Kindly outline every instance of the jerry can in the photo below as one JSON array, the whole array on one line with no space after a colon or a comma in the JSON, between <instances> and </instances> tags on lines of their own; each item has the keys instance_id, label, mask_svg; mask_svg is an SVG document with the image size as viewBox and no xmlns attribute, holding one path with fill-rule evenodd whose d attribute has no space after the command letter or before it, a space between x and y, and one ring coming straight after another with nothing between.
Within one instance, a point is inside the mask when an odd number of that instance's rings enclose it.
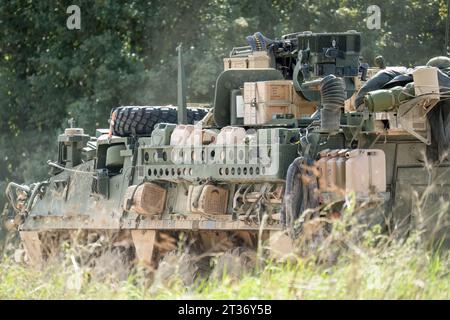
<instances>
[{"instance_id":1,"label":"jerry can","mask_svg":"<svg viewBox=\"0 0 450 320\"><path fill-rule=\"evenodd\" d=\"M319 173L319 188L324 192L327 188L327 175L326 177L327 169L327 156L330 150L329 149L325 149L319 153L319 157L320 157L317 163L317 165Z\"/></svg>"},{"instance_id":2,"label":"jerry can","mask_svg":"<svg viewBox=\"0 0 450 320\"><path fill-rule=\"evenodd\" d=\"M356 149L348 152L346 154L347 161L345 162L346 192L355 192L360 195L367 196L371 193L378 192L386 192L386 169L385 154L383 150L373 149Z\"/></svg>"},{"instance_id":3,"label":"jerry can","mask_svg":"<svg viewBox=\"0 0 450 320\"><path fill-rule=\"evenodd\" d=\"M219 145L239 145L244 143L244 140L246 136L246 132L244 128L238 127L227 126L227 127L222 128L216 138L216 144Z\"/></svg>"},{"instance_id":4,"label":"jerry can","mask_svg":"<svg viewBox=\"0 0 450 320\"><path fill-rule=\"evenodd\" d=\"M345 190L345 184L346 186L345 177L345 163L347 159L346 159L345 155L348 151L347 149L343 149L338 152L338 154L336 162L336 187L341 188L339 189Z\"/></svg>"},{"instance_id":5,"label":"jerry can","mask_svg":"<svg viewBox=\"0 0 450 320\"><path fill-rule=\"evenodd\" d=\"M336 165L337 157L339 150L333 150L328 153L328 158L326 168L326 173L327 187L330 191L336 187L336 175L337 167Z\"/></svg>"},{"instance_id":6,"label":"jerry can","mask_svg":"<svg viewBox=\"0 0 450 320\"><path fill-rule=\"evenodd\" d=\"M171 146L180 146L185 145L192 132L194 131L195 127L194 125L177 125L174 130L171 136L170 143Z\"/></svg>"}]
</instances>

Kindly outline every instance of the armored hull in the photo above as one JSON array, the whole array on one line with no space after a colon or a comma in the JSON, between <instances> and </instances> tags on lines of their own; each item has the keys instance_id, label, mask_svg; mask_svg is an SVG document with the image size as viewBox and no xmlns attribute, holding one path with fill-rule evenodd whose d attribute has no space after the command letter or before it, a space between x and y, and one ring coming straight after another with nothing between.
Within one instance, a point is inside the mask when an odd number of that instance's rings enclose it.
<instances>
[{"instance_id":1,"label":"armored hull","mask_svg":"<svg viewBox=\"0 0 450 320\"><path fill-rule=\"evenodd\" d=\"M430 167L427 152L434 140L428 115L433 108L445 108L438 91L420 91L418 85L431 88L440 71L435 68L425 77L417 75L410 81L416 84L416 94L400 97L391 98L394 90L378 92L364 90L370 85L370 73L355 59L360 51L359 33L350 32L338 34L295 33L276 41L265 39L266 48L251 47L233 51L217 80L213 106L202 110L186 110L181 99L177 120L171 107L121 107L112 110L109 129L98 129L95 137L87 136L81 128L70 128L60 136L58 161L49 162L51 174L48 180L28 186L10 185L6 192L17 217L16 221L31 263L41 263L46 257L43 248L46 235L77 230L115 233L132 244L134 256L149 265L156 265L172 251L181 234L193 244L195 254L236 252L235 248L255 249L265 243L286 253L293 251L292 240L299 236L294 227L308 209L314 212L312 218L341 214L348 204L349 194L358 202L370 204L370 224L381 224L386 231L404 237L413 225L431 232L436 223L445 225L449 214L424 218L425 208L437 213L448 196L450 181L448 160L442 157ZM360 92L370 92L367 105L355 105ZM305 47L308 39L315 42L315 50ZM167 248L160 244L169 238L174 239ZM257 44L262 35L254 35ZM325 204L336 203L331 209ZM446 239L446 229L440 234ZM187 123L181 120L187 114Z\"/></svg>"}]
</instances>

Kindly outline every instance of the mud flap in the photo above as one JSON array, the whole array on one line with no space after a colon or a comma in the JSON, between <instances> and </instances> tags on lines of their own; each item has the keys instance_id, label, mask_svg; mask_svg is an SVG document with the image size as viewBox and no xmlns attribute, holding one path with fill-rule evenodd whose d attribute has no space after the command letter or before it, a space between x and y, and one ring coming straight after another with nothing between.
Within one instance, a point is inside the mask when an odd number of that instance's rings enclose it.
<instances>
[{"instance_id":1,"label":"mud flap","mask_svg":"<svg viewBox=\"0 0 450 320\"><path fill-rule=\"evenodd\" d=\"M137 259L140 263L144 263L147 266L151 266L153 265L152 261L156 238L156 230L131 230L132 237Z\"/></svg>"},{"instance_id":2,"label":"mud flap","mask_svg":"<svg viewBox=\"0 0 450 320\"><path fill-rule=\"evenodd\" d=\"M34 231L20 231L20 237L24 245L24 248L29 260L29 264L33 266L39 266L43 263L42 244L38 232Z\"/></svg>"}]
</instances>

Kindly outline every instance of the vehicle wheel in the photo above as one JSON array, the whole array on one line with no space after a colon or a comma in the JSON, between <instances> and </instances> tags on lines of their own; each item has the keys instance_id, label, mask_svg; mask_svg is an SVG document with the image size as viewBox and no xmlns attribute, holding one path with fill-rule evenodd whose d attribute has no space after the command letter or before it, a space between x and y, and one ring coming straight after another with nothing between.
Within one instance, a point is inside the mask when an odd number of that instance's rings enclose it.
<instances>
[{"instance_id":1,"label":"vehicle wheel","mask_svg":"<svg viewBox=\"0 0 450 320\"><path fill-rule=\"evenodd\" d=\"M126 106L116 108L113 112L111 123L112 134L117 136L144 135L150 135L157 123L177 123L177 107L164 107L152 106L140 107ZM188 124L193 124L196 122L201 120L207 114L207 110L198 108L187 108L187 120Z\"/></svg>"}]
</instances>

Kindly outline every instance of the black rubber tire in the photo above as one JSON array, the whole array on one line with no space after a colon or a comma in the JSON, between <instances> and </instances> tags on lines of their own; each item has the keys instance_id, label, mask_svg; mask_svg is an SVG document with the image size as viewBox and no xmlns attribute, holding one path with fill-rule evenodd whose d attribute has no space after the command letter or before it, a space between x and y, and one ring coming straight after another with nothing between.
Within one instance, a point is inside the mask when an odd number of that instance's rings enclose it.
<instances>
[{"instance_id":1,"label":"black rubber tire","mask_svg":"<svg viewBox=\"0 0 450 320\"><path fill-rule=\"evenodd\" d=\"M141 106L137 107L131 106L126 106L124 107L119 107L113 110L111 114L115 114L112 120L111 127L113 135L122 137L129 136L150 136L156 124L161 123L177 123L177 107ZM193 124L201 119L206 115L207 111L206 109L194 108L187 108L187 120L188 124Z\"/></svg>"}]
</instances>

